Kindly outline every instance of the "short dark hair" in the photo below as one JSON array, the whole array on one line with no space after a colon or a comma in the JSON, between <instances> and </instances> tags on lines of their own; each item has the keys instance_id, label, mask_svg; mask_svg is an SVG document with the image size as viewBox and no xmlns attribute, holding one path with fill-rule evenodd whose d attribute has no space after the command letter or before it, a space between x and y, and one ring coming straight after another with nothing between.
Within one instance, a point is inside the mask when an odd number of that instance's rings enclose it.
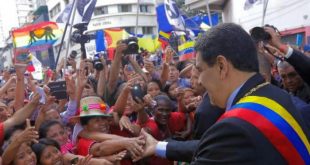
<instances>
[{"instance_id":1,"label":"short dark hair","mask_svg":"<svg viewBox=\"0 0 310 165\"><path fill-rule=\"evenodd\" d=\"M156 79L152 79L152 80L148 82L147 87L150 83L154 83L158 85L160 89L161 92L162 90L162 85L160 81L161 80Z\"/></svg>"},{"instance_id":2,"label":"short dark hair","mask_svg":"<svg viewBox=\"0 0 310 165\"><path fill-rule=\"evenodd\" d=\"M39 137L42 138L46 138L47 136L47 132L49 131L50 127L51 127L58 124L59 125L62 127L64 126L58 121L56 120L49 120L47 121L42 123L39 129Z\"/></svg>"},{"instance_id":3,"label":"short dark hair","mask_svg":"<svg viewBox=\"0 0 310 165\"><path fill-rule=\"evenodd\" d=\"M88 123L91 119L97 117L95 116L87 116L85 117L80 117L80 124L83 126L87 125Z\"/></svg>"},{"instance_id":4,"label":"short dark hair","mask_svg":"<svg viewBox=\"0 0 310 165\"><path fill-rule=\"evenodd\" d=\"M41 164L40 161L41 156L46 147L50 146L54 146L55 147L60 151L60 147L58 143L54 140L46 138L42 138L44 139L40 139L38 143L33 144L31 148L32 148L33 151L36 155L38 164Z\"/></svg>"},{"instance_id":5,"label":"short dark hair","mask_svg":"<svg viewBox=\"0 0 310 165\"><path fill-rule=\"evenodd\" d=\"M159 101L163 101L167 103L168 103L168 104L172 111L173 110L176 108L171 99L166 95L159 95L154 97L154 101L159 102Z\"/></svg>"},{"instance_id":6,"label":"short dark hair","mask_svg":"<svg viewBox=\"0 0 310 165\"><path fill-rule=\"evenodd\" d=\"M231 23L224 23L216 26L212 28L202 35L198 39L195 46L195 50L201 53L202 58L204 62L211 66L215 64L216 57L219 55L223 55L226 59L230 61L235 68L241 71L252 72L257 72L259 71L257 55L256 48L254 42L250 36L241 26Z\"/></svg>"}]
</instances>

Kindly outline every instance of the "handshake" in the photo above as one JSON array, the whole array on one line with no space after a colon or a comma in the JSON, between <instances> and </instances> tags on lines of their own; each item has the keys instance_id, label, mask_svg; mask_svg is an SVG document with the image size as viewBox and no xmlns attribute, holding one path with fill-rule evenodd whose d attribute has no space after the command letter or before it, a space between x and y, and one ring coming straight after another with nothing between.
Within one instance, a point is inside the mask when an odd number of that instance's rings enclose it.
<instances>
[{"instance_id":1,"label":"handshake","mask_svg":"<svg viewBox=\"0 0 310 165\"><path fill-rule=\"evenodd\" d=\"M125 149L128 151L131 157L134 162L138 161L143 158L154 155L155 153L155 149L158 142L153 136L149 134L143 129L142 129L139 137L131 138L124 138L124 141L123 139Z\"/></svg>"}]
</instances>

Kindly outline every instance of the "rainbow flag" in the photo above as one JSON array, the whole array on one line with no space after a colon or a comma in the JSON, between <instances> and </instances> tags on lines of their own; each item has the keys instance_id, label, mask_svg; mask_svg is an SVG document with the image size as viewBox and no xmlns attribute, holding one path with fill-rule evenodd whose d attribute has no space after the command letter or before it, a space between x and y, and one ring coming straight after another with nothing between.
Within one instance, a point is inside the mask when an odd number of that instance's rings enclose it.
<instances>
[{"instance_id":1,"label":"rainbow flag","mask_svg":"<svg viewBox=\"0 0 310 165\"><path fill-rule=\"evenodd\" d=\"M179 54L179 60L182 61L189 59L191 59L195 57L195 52L194 48L195 42L193 41L189 41L183 44L178 46Z\"/></svg>"},{"instance_id":2,"label":"rainbow flag","mask_svg":"<svg viewBox=\"0 0 310 165\"><path fill-rule=\"evenodd\" d=\"M34 24L17 29L12 31L14 48L27 48L31 50L32 51L40 51L43 47L44 51L45 49L51 47L53 43L55 43L62 34L62 31L58 29L57 23L53 22L41 22L43 23Z\"/></svg>"},{"instance_id":3,"label":"rainbow flag","mask_svg":"<svg viewBox=\"0 0 310 165\"><path fill-rule=\"evenodd\" d=\"M49 48L59 39L62 34L62 31L58 29L57 23L53 22L41 22L43 23L34 24L17 29L13 30L12 33L13 39L14 53L14 57L15 63L20 64L18 63L26 64L28 63L27 59L30 52L41 51L47 50Z\"/></svg>"}]
</instances>

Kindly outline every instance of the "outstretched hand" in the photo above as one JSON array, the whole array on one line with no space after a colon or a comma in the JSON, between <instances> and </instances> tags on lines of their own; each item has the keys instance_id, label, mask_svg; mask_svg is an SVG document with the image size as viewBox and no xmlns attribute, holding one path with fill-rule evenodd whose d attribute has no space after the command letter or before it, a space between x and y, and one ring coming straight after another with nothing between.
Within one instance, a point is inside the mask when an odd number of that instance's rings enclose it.
<instances>
[{"instance_id":1,"label":"outstretched hand","mask_svg":"<svg viewBox=\"0 0 310 165\"><path fill-rule=\"evenodd\" d=\"M119 122L119 126L121 131L124 129L125 129L131 132L132 133L134 133L134 130L133 125L130 120L127 116L123 115L120 120Z\"/></svg>"},{"instance_id":2,"label":"outstretched hand","mask_svg":"<svg viewBox=\"0 0 310 165\"><path fill-rule=\"evenodd\" d=\"M144 136L145 140L145 144L143 154L141 156L134 159L132 160L135 162L136 162L143 158L150 156L155 155L156 146L158 143L158 142L153 136L148 133L143 129L141 131L141 136Z\"/></svg>"}]
</instances>

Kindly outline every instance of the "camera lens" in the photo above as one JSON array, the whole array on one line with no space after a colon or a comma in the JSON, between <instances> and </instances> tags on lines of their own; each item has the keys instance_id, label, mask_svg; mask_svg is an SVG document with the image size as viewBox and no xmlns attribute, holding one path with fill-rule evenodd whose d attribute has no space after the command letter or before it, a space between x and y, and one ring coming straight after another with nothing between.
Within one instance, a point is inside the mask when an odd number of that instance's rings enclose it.
<instances>
[{"instance_id":1,"label":"camera lens","mask_svg":"<svg viewBox=\"0 0 310 165\"><path fill-rule=\"evenodd\" d=\"M94 57L93 64L95 69L99 71L103 70L103 65L99 57L99 55L95 55Z\"/></svg>"}]
</instances>

